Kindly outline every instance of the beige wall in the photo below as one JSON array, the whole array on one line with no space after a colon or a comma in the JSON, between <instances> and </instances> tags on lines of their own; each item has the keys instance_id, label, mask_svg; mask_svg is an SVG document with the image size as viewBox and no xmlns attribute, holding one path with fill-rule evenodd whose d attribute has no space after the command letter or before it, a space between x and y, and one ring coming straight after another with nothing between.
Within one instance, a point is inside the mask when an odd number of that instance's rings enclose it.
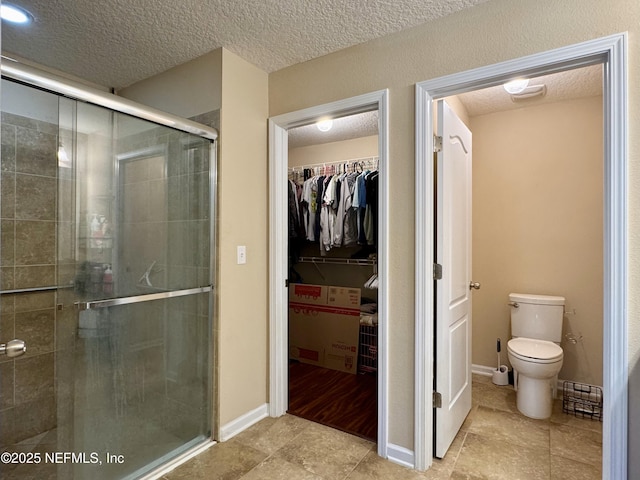
<instances>
[{"instance_id":1,"label":"beige wall","mask_svg":"<svg viewBox=\"0 0 640 480\"><path fill-rule=\"evenodd\" d=\"M507 364L506 343L510 336L510 310L507 305L509 292L561 295L565 297L567 315L564 322L564 331L583 335L583 340L575 345L563 340L564 360L560 378L602 386L603 236L603 112L602 97L591 97L472 117L470 121L473 139L473 280L481 282L483 288L473 294L473 364L496 366L496 336L503 340L502 362Z\"/></svg>"},{"instance_id":2,"label":"beige wall","mask_svg":"<svg viewBox=\"0 0 640 480\"><path fill-rule=\"evenodd\" d=\"M217 49L194 60L175 67L160 74L136 83L117 92L119 95L146 105L186 118L219 109L221 104L222 49Z\"/></svg>"},{"instance_id":3,"label":"beige wall","mask_svg":"<svg viewBox=\"0 0 640 480\"><path fill-rule=\"evenodd\" d=\"M289 149L288 154L288 163L289 167L320 164L327 162L348 160L372 156L378 156L378 136L374 135L337 142L333 142Z\"/></svg>"},{"instance_id":4,"label":"beige wall","mask_svg":"<svg viewBox=\"0 0 640 480\"><path fill-rule=\"evenodd\" d=\"M267 228L268 208L267 130L268 104L268 75L230 52L223 50L222 63L222 95L219 184L219 299L220 353L219 357L220 381L220 421L222 425L268 402L268 271L268 232ZM236 248L239 244L247 246L247 265L236 265Z\"/></svg>"},{"instance_id":5,"label":"beige wall","mask_svg":"<svg viewBox=\"0 0 640 480\"><path fill-rule=\"evenodd\" d=\"M640 57L635 49L640 28L640 3L634 0L607 1L595 0L542 0L535 2L523 0L493 0L426 25L356 46L272 73L269 77L269 115L277 115L385 88L390 90L390 218L389 222L390 240L389 278L390 288L390 365L389 406L391 415L389 429L391 442L411 449L413 445L414 306L414 195L406 181L414 176L414 84L418 82L580 42L628 30L630 37L629 74L630 85L629 96L630 105L637 106L640 100L636 85L640 72ZM637 319L640 312L640 210L635 206L640 204L640 135L636 135L640 122L640 110L632 107L629 112L629 202L629 250L630 290L628 312L630 319ZM632 368L631 389L640 397L640 322L633 321L629 323L629 361ZM631 401L631 452L640 448L640 403ZM640 461L630 456L633 466L640 473Z\"/></svg>"}]
</instances>

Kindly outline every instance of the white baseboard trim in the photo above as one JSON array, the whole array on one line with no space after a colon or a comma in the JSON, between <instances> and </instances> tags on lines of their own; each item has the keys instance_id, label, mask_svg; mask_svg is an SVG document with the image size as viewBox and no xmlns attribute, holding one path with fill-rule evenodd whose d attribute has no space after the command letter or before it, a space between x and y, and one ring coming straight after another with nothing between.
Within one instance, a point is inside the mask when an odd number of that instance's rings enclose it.
<instances>
[{"instance_id":1,"label":"white baseboard trim","mask_svg":"<svg viewBox=\"0 0 640 480\"><path fill-rule=\"evenodd\" d=\"M472 364L472 373L485 376L489 376L489 377L493 376L493 371L496 370L495 368L482 365Z\"/></svg>"},{"instance_id":2,"label":"white baseboard trim","mask_svg":"<svg viewBox=\"0 0 640 480\"><path fill-rule=\"evenodd\" d=\"M223 442L229 440L235 436L268 416L268 404L265 403L257 408L242 415L222 426L220 432L220 441Z\"/></svg>"},{"instance_id":3,"label":"white baseboard trim","mask_svg":"<svg viewBox=\"0 0 640 480\"><path fill-rule=\"evenodd\" d=\"M475 374L492 377L495 368L487 366L482 365L472 364L472 373ZM557 384L558 398L562 398L562 394L564 385L565 379L558 379ZM573 387L572 384L568 389L569 393L573 393ZM593 385L592 386L598 387L604 392L603 388L601 386ZM577 383L583 383L581 382L574 382ZM571 382L575 381L569 380Z\"/></svg>"},{"instance_id":4,"label":"white baseboard trim","mask_svg":"<svg viewBox=\"0 0 640 480\"><path fill-rule=\"evenodd\" d=\"M415 456L414 451L400 446L389 443L387 446L387 459L392 462L408 468L415 469Z\"/></svg>"}]
</instances>

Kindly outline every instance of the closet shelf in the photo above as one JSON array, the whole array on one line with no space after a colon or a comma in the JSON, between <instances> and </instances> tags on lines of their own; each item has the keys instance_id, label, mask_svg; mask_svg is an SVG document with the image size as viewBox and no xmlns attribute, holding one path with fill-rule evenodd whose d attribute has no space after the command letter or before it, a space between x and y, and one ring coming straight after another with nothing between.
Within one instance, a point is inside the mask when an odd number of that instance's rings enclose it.
<instances>
[{"instance_id":1,"label":"closet shelf","mask_svg":"<svg viewBox=\"0 0 640 480\"><path fill-rule=\"evenodd\" d=\"M362 265L360 266L376 265L377 261L374 259L358 259L348 258L326 257L314 257L302 256L298 258L298 263L318 263L331 264L354 265Z\"/></svg>"}]
</instances>

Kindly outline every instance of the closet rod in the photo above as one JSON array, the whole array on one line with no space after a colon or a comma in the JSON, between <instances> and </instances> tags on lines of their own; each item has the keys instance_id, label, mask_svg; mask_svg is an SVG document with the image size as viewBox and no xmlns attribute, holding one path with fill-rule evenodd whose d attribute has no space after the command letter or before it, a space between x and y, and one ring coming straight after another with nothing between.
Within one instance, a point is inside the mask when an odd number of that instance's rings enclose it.
<instances>
[{"instance_id":1,"label":"closet rod","mask_svg":"<svg viewBox=\"0 0 640 480\"><path fill-rule=\"evenodd\" d=\"M356 259L348 258L326 257L310 257L302 256L298 258L298 263L317 263L334 264L357 265L365 266L370 265L376 265L377 261L374 259Z\"/></svg>"},{"instance_id":2,"label":"closet rod","mask_svg":"<svg viewBox=\"0 0 640 480\"><path fill-rule=\"evenodd\" d=\"M326 162L319 163L310 165L307 165L288 167L289 172L307 169L327 166L338 165L362 162L360 163L371 162L379 162L379 156L367 156L369 157L364 157L342 160Z\"/></svg>"}]
</instances>

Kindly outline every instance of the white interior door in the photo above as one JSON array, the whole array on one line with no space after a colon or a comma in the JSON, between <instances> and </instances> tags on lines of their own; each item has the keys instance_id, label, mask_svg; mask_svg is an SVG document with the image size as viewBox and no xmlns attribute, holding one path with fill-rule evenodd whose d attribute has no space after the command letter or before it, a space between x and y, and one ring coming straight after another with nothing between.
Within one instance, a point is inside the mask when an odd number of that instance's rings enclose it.
<instances>
[{"instance_id":1,"label":"white interior door","mask_svg":"<svg viewBox=\"0 0 640 480\"><path fill-rule=\"evenodd\" d=\"M435 456L443 458L471 408L471 293L470 288L471 276L471 184L472 136L469 130L444 101L440 100L438 104L438 136L442 138L442 147L437 155L436 246L436 262L442 266L442 278L436 281L436 331L435 388L441 395L441 407L435 409Z\"/></svg>"}]
</instances>

